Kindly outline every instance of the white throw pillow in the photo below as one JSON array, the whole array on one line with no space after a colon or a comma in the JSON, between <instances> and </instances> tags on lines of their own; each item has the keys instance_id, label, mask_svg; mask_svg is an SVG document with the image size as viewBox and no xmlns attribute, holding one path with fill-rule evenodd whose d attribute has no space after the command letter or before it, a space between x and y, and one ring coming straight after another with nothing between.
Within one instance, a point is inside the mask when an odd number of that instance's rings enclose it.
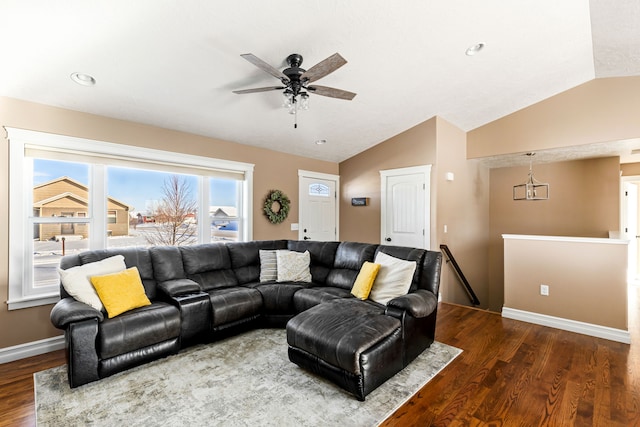
<instances>
[{"instance_id":1,"label":"white throw pillow","mask_svg":"<svg viewBox=\"0 0 640 427\"><path fill-rule=\"evenodd\" d=\"M415 261L408 261L393 257L382 252L378 252L374 262L381 265L380 269L377 275L370 293L369 298L370 299L381 304L385 304L392 299L408 293L417 265Z\"/></svg>"},{"instance_id":2,"label":"white throw pillow","mask_svg":"<svg viewBox=\"0 0 640 427\"><path fill-rule=\"evenodd\" d=\"M259 250L260 264L260 273L259 280L260 282L275 281L277 280L277 263L276 250Z\"/></svg>"},{"instance_id":3,"label":"white throw pillow","mask_svg":"<svg viewBox=\"0 0 640 427\"><path fill-rule=\"evenodd\" d=\"M95 262L89 263L64 270L58 269L62 284L67 293L74 297L77 300L89 305L97 310L102 310L103 305L97 293L90 280L92 276L104 275L108 274L117 273L126 270L126 266L122 255L117 255Z\"/></svg>"},{"instance_id":4,"label":"white throw pillow","mask_svg":"<svg viewBox=\"0 0 640 427\"><path fill-rule=\"evenodd\" d=\"M276 252L277 262L277 282L294 281L311 282L310 263L310 254L307 250L303 253L293 251L279 250Z\"/></svg>"}]
</instances>

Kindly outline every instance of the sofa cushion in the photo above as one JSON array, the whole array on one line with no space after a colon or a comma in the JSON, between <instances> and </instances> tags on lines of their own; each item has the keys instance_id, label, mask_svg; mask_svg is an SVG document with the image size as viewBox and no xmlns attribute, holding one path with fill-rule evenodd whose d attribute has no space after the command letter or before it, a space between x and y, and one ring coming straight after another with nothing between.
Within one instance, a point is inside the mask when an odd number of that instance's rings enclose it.
<instances>
[{"instance_id":1,"label":"sofa cushion","mask_svg":"<svg viewBox=\"0 0 640 427\"><path fill-rule=\"evenodd\" d=\"M155 302L148 306L134 309L112 319L105 319L99 326L97 347L101 360L123 354L171 339L179 336L180 330L180 314L178 308L163 302Z\"/></svg>"},{"instance_id":2,"label":"sofa cushion","mask_svg":"<svg viewBox=\"0 0 640 427\"><path fill-rule=\"evenodd\" d=\"M231 270L231 261L227 247L221 243L209 243L190 246L183 246L179 247L185 272L188 276L213 270Z\"/></svg>"},{"instance_id":3,"label":"sofa cushion","mask_svg":"<svg viewBox=\"0 0 640 427\"><path fill-rule=\"evenodd\" d=\"M136 266L121 272L91 277L91 281L107 312L109 319L133 309L150 305L152 304L146 295Z\"/></svg>"},{"instance_id":4,"label":"sofa cushion","mask_svg":"<svg viewBox=\"0 0 640 427\"><path fill-rule=\"evenodd\" d=\"M235 274L231 268L231 259L226 245L219 243L211 243L207 244L180 247L181 254L185 272L188 278L198 283L202 289L206 291L218 288L236 286L238 282Z\"/></svg>"},{"instance_id":5,"label":"sofa cushion","mask_svg":"<svg viewBox=\"0 0 640 427\"><path fill-rule=\"evenodd\" d=\"M399 296L407 294L411 285L417 265L415 261L408 261L393 257L382 252L380 252L376 255L375 262L380 264L380 270L373 284L369 297L372 300L381 304L385 304L392 299Z\"/></svg>"},{"instance_id":6,"label":"sofa cushion","mask_svg":"<svg viewBox=\"0 0 640 427\"><path fill-rule=\"evenodd\" d=\"M353 287L353 285L362 265L366 261L372 262L377 245L372 244L349 242L341 242L337 249L332 270L327 274L326 285L349 290Z\"/></svg>"},{"instance_id":7,"label":"sofa cushion","mask_svg":"<svg viewBox=\"0 0 640 427\"><path fill-rule=\"evenodd\" d=\"M350 290L332 287L316 287L312 288L302 289L295 293L293 297L294 310L299 313L304 311L321 303L336 299L351 298Z\"/></svg>"},{"instance_id":8,"label":"sofa cushion","mask_svg":"<svg viewBox=\"0 0 640 427\"><path fill-rule=\"evenodd\" d=\"M259 315L261 311L263 302L261 294L258 290L244 287L232 287L234 288L215 289L208 292L211 303L212 317L212 327L218 326Z\"/></svg>"},{"instance_id":9,"label":"sofa cushion","mask_svg":"<svg viewBox=\"0 0 640 427\"><path fill-rule=\"evenodd\" d=\"M183 265L181 252L179 247L169 246L157 246L149 248L154 272L154 276L158 282L187 278Z\"/></svg>"},{"instance_id":10,"label":"sofa cushion","mask_svg":"<svg viewBox=\"0 0 640 427\"><path fill-rule=\"evenodd\" d=\"M415 261L417 266L410 288L410 292L417 290L422 279L423 265L428 254L440 254L440 252L429 251L424 249L406 247L379 245L376 251L376 255L381 252L399 259L410 261Z\"/></svg>"},{"instance_id":11,"label":"sofa cushion","mask_svg":"<svg viewBox=\"0 0 640 427\"><path fill-rule=\"evenodd\" d=\"M277 267L277 282L311 282L310 263L310 255L308 251L301 253L298 252L285 250L285 251L276 251Z\"/></svg>"},{"instance_id":12,"label":"sofa cushion","mask_svg":"<svg viewBox=\"0 0 640 427\"><path fill-rule=\"evenodd\" d=\"M90 280L91 276L107 274L124 271L126 268L123 255L116 255L101 260L70 268L65 270L59 268L59 273L62 284L66 292L77 300L86 304L99 311L103 310L103 304Z\"/></svg>"},{"instance_id":13,"label":"sofa cushion","mask_svg":"<svg viewBox=\"0 0 640 427\"><path fill-rule=\"evenodd\" d=\"M262 282L277 281L277 261L276 250L259 250L260 266L260 272L259 281Z\"/></svg>"},{"instance_id":14,"label":"sofa cushion","mask_svg":"<svg viewBox=\"0 0 640 427\"><path fill-rule=\"evenodd\" d=\"M363 265L352 288L351 293L352 295L361 300L366 300L369 296L375 280L380 269L381 265L379 264L366 261Z\"/></svg>"},{"instance_id":15,"label":"sofa cushion","mask_svg":"<svg viewBox=\"0 0 640 427\"><path fill-rule=\"evenodd\" d=\"M263 283L249 284L244 286L251 287L259 291L262 297L263 305L263 312L267 314L292 314L296 313L293 300L295 294L299 291L305 289L306 284L300 283L288 283Z\"/></svg>"},{"instance_id":16,"label":"sofa cushion","mask_svg":"<svg viewBox=\"0 0 640 427\"><path fill-rule=\"evenodd\" d=\"M286 328L288 345L303 350L334 366L341 368L356 375L361 372L360 359L361 354L400 329L400 320L386 315L383 308L355 299L343 299L332 301L319 305L299 314L289 321Z\"/></svg>"},{"instance_id":17,"label":"sofa cushion","mask_svg":"<svg viewBox=\"0 0 640 427\"><path fill-rule=\"evenodd\" d=\"M333 267L337 249L341 242L331 242L309 241L302 240L298 241L292 240L288 242L288 249L294 251L300 252L309 251L310 255L310 270L313 283L324 285L328 275Z\"/></svg>"}]
</instances>

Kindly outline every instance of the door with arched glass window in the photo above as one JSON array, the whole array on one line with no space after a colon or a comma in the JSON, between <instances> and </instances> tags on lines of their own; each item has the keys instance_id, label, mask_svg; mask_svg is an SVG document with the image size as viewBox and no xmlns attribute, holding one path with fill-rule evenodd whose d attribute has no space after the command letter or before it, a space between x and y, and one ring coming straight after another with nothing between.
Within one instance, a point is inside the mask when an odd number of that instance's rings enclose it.
<instances>
[{"instance_id":1,"label":"door with arched glass window","mask_svg":"<svg viewBox=\"0 0 640 427\"><path fill-rule=\"evenodd\" d=\"M299 185L300 189L299 194L299 240L334 241L338 240L338 229L337 220L338 216L337 205L337 177L320 174L317 176L305 176L301 174L299 178Z\"/></svg>"}]
</instances>

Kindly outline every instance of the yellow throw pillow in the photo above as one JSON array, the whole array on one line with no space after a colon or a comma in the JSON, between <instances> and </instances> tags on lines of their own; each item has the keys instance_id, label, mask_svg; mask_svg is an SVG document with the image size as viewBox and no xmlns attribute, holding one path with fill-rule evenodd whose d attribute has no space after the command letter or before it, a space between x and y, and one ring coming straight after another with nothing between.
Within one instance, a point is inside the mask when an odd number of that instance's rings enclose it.
<instances>
[{"instance_id":1,"label":"yellow throw pillow","mask_svg":"<svg viewBox=\"0 0 640 427\"><path fill-rule=\"evenodd\" d=\"M143 285L137 267L132 267L121 272L112 274L97 276L92 276L90 280L94 287L107 312L109 319L118 315L135 308L146 306L152 304L145 293Z\"/></svg>"},{"instance_id":2,"label":"yellow throw pillow","mask_svg":"<svg viewBox=\"0 0 640 427\"><path fill-rule=\"evenodd\" d=\"M362 300L367 300L376 277L380 269L380 264L365 261L361 268L361 269L351 290L351 294Z\"/></svg>"}]
</instances>

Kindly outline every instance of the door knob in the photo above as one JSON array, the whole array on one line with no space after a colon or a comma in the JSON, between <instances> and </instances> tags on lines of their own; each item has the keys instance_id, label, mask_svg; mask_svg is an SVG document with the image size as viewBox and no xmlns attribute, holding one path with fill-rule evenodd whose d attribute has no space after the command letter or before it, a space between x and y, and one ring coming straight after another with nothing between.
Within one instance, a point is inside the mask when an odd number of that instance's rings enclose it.
<instances>
[{"instance_id":1,"label":"door knob","mask_svg":"<svg viewBox=\"0 0 640 427\"><path fill-rule=\"evenodd\" d=\"M305 237L304 235L303 240L309 240L310 238L306 236Z\"/></svg>"},{"instance_id":2,"label":"door knob","mask_svg":"<svg viewBox=\"0 0 640 427\"><path fill-rule=\"evenodd\" d=\"M392 239L389 237L388 236L385 240L388 242L391 242Z\"/></svg>"}]
</instances>

